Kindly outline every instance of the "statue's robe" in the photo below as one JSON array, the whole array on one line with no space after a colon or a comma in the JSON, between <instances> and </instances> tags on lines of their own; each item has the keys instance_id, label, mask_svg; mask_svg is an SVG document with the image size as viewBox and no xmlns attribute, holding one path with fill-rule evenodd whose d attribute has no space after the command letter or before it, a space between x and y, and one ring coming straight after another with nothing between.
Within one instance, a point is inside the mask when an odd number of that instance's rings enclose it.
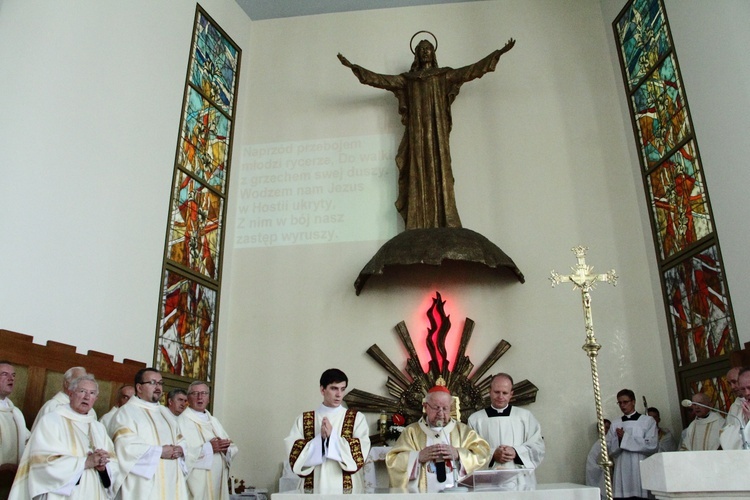
<instances>
[{"instance_id":1,"label":"statue's robe","mask_svg":"<svg viewBox=\"0 0 750 500\"><path fill-rule=\"evenodd\" d=\"M393 92L398 99L399 111L405 130L396 158L399 175L398 183L399 191L396 207L404 220L406 229L449 227L461 228L461 221L456 207L449 141L452 125L451 106L461 87L464 83L481 77L488 72L494 71L503 50L496 50L478 62L458 69L448 67L419 69L396 75L385 75L376 73L354 64L351 68L361 83Z\"/></svg>"}]
</instances>

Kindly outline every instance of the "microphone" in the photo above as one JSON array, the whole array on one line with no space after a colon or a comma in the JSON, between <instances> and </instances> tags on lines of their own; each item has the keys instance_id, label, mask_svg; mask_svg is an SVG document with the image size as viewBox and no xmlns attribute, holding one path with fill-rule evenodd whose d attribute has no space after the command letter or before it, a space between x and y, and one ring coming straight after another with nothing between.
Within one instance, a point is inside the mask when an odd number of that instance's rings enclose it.
<instances>
[{"instance_id":1,"label":"microphone","mask_svg":"<svg viewBox=\"0 0 750 500\"><path fill-rule=\"evenodd\" d=\"M463 486L459 486L458 470L460 467L460 463L458 458L454 459L456 460L452 460L452 473L453 484L440 492L468 492L468 488ZM450 440L448 436L445 432L445 430L442 426L442 421L437 422L441 425L441 431L444 437L446 442L450 447ZM445 466L444 461L440 465Z\"/></svg>"},{"instance_id":2,"label":"microphone","mask_svg":"<svg viewBox=\"0 0 750 500\"><path fill-rule=\"evenodd\" d=\"M724 415L734 417L739 423L739 430L744 450L750 450L750 445L745 438L744 433L744 425L741 419L735 415L700 403L694 402L688 399L681 400L681 405L686 408L695 405L703 407L713 411L715 411Z\"/></svg>"},{"instance_id":3,"label":"microphone","mask_svg":"<svg viewBox=\"0 0 750 500\"><path fill-rule=\"evenodd\" d=\"M446 468L444 460L441 455L435 462L436 476L438 482L443 483L446 481ZM436 420L436 426L442 434L443 430L443 420Z\"/></svg>"}]
</instances>

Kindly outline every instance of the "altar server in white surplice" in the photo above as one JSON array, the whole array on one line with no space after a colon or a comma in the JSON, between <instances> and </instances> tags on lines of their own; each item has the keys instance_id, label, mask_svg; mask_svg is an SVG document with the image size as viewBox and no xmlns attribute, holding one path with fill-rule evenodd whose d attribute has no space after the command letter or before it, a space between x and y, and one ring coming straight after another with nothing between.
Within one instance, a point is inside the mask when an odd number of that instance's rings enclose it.
<instances>
[{"instance_id":1,"label":"altar server in white surplice","mask_svg":"<svg viewBox=\"0 0 750 500\"><path fill-rule=\"evenodd\" d=\"M71 381L69 385L70 404L58 407L40 418L25 450L9 499L14 500L28 500L42 498L49 500L58 499L102 500L114 498L113 487L119 471L112 442L102 424L97 421L93 406L99 394L98 385L93 376L88 374Z\"/></svg>"},{"instance_id":2,"label":"altar server in white surplice","mask_svg":"<svg viewBox=\"0 0 750 500\"><path fill-rule=\"evenodd\" d=\"M135 388L131 385L123 385L118 389L115 404L110 410L98 420L105 426L111 438L110 424L114 416L121 406L125 404L129 399L135 395Z\"/></svg>"},{"instance_id":3,"label":"altar server in white surplice","mask_svg":"<svg viewBox=\"0 0 750 500\"><path fill-rule=\"evenodd\" d=\"M111 425L115 449L121 469L121 475L115 486L118 498L138 500L145 499L188 500L187 482L185 478L190 462L190 456L186 457L185 443L176 421L167 408L158 402L162 394L163 381L160 372L153 368L143 368L135 376L136 397L131 398L116 414Z\"/></svg>"},{"instance_id":4,"label":"altar server in white surplice","mask_svg":"<svg viewBox=\"0 0 750 500\"><path fill-rule=\"evenodd\" d=\"M327 369L320 377L320 391L323 398L322 404L314 411L307 411L297 418L285 442L286 451L293 472L304 479L304 488L306 492L329 494L348 492L357 493L363 492L362 468L370 449L369 430L365 417L360 413L341 406L348 383L348 377L339 369Z\"/></svg>"},{"instance_id":5,"label":"altar server in white surplice","mask_svg":"<svg viewBox=\"0 0 750 500\"><path fill-rule=\"evenodd\" d=\"M692 403L700 403L692 406L695 417L686 430L685 435L680 447L680 451L705 451L718 450L720 446L720 431L725 424L725 419L717 413L705 407L711 405L711 398L704 393L695 393L692 398Z\"/></svg>"},{"instance_id":6,"label":"altar server in white surplice","mask_svg":"<svg viewBox=\"0 0 750 500\"><path fill-rule=\"evenodd\" d=\"M16 374L14 367L8 361L0 361L0 498L6 498L18 466L24 451L29 435L23 414L12 402L9 397L13 390Z\"/></svg>"},{"instance_id":7,"label":"altar server in white surplice","mask_svg":"<svg viewBox=\"0 0 750 500\"><path fill-rule=\"evenodd\" d=\"M521 468L536 469L541 463L545 454L545 445L539 423L530 411L509 404L513 395L513 378L504 372L492 377L490 389L491 406L472 414L468 420L468 425L489 443L492 454L486 468ZM512 480L513 484L507 484L508 489L523 491L534 489L536 485L535 473L533 471L524 475L518 475Z\"/></svg>"},{"instance_id":8,"label":"altar server in white surplice","mask_svg":"<svg viewBox=\"0 0 750 500\"><path fill-rule=\"evenodd\" d=\"M191 497L196 500L210 499L217 500L229 500L230 496L229 485L229 475L232 459L238 453L238 448L232 442L220 422L205 409L209 401L210 391L208 385L201 381L195 381L188 386L187 395L188 407L181 413L178 422L188 447L192 449L199 449L198 457L189 472L187 479L188 487Z\"/></svg>"},{"instance_id":9,"label":"altar server in white surplice","mask_svg":"<svg viewBox=\"0 0 750 500\"><path fill-rule=\"evenodd\" d=\"M613 492L615 498L648 498L648 491L642 488L640 472L640 461L655 453L658 448L658 430L656 422L653 418L647 415L642 415L635 411L635 395L633 391L628 389L623 389L617 393L617 402L623 414L621 418L614 419L607 435L607 444L609 457L614 460Z\"/></svg>"},{"instance_id":10,"label":"altar server in white surplice","mask_svg":"<svg viewBox=\"0 0 750 500\"><path fill-rule=\"evenodd\" d=\"M71 382L75 379L81 377L87 373L85 368L81 367L71 367L64 373L63 378L61 391L57 393L50 399L43 404L36 416L31 428L32 433L34 431L38 422L42 416L52 411L59 406L67 406L70 402L70 391L69 387Z\"/></svg>"}]
</instances>

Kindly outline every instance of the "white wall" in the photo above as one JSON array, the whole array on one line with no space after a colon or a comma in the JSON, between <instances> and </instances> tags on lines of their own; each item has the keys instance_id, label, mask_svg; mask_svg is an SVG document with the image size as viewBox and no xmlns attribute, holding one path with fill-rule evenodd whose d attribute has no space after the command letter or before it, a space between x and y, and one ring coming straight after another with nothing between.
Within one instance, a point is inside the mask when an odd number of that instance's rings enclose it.
<instances>
[{"instance_id":1,"label":"white wall","mask_svg":"<svg viewBox=\"0 0 750 500\"><path fill-rule=\"evenodd\" d=\"M467 316L477 322L467 355L478 365L502 337L514 345L492 371L505 370L540 387L538 401L529 407L542 423L549 452L538 474L541 482L582 481L584 457L593 438L594 413L579 294L566 285L552 290L547 279L552 268L565 273L575 262L571 246L589 245L588 261L600 273L614 267L622 278L617 287L602 284L592 294L596 335L603 347L599 359L606 414L615 417L614 392L629 386L678 424L675 386L651 239L609 24L621 7L606 1L493 1L251 22L231 0L200 2L243 49L237 146L368 134L399 138L402 132L392 95L363 85L335 59L337 51L368 68L385 73L404 72L412 60L407 43L414 32L427 28L439 36L439 64L456 67L478 60L513 36L518 45L501 59L497 72L465 85L453 106L452 148L458 207L465 226L488 237L508 253L526 275L525 285L472 269L411 270L371 279L360 296L354 295L353 280L384 241L232 250L239 184L232 182L222 300L215 410L241 449L234 473L257 486L274 489L284 452L282 442L296 414L319 404L317 381L321 370L335 365L349 373L353 387L384 395L386 375L364 352L375 342L401 367L405 356L392 327L404 319L418 344L426 330L424 312L435 289L443 293L456 335ZM48 2L0 0L0 64L7 69L1 82L0 198L6 207L0 219L0 327L32 335L38 343L53 340L149 362L152 358L170 180L195 3L190 2L106 4L82 0L53 10ZM717 37L707 47L679 47L696 29L670 12L736 307L750 296L742 277L744 244L742 192L740 144L702 136L720 130L739 136L746 128L746 83L747 65L727 85L731 95L712 95L706 59L726 52L739 65L739 49ZM687 65L698 69L706 83L692 85ZM733 26L739 16L724 12L715 24ZM711 175L707 156L727 167ZM699 2L685 2L687 12L706 10ZM742 340L747 317L738 310ZM723 127L722 116L736 126ZM235 150L235 168L243 157Z\"/></svg>"},{"instance_id":2,"label":"white wall","mask_svg":"<svg viewBox=\"0 0 750 500\"><path fill-rule=\"evenodd\" d=\"M442 293L457 336L467 315L477 322L468 353L477 366L502 337L514 345L492 371L507 370L519 379L528 378L540 388L538 401L529 407L541 421L549 452L538 474L542 482L583 481L583 463L594 436L595 417L588 360L581 348L584 340L580 295L568 286L550 288L549 270L567 271L576 262L570 248L581 243L590 247L589 262L601 273L615 267L622 279L616 288L602 284L593 294L596 335L603 346L599 360L607 415L615 416L614 393L628 386L670 415L670 392L674 385L667 340L658 339L663 313L648 270L653 253L647 219L640 215L641 192L627 148L631 130L620 114L617 77L607 50L610 35L598 2L516 2L500 1L339 14L252 23L250 62L254 69L244 87L251 94L245 114L250 117L242 145L366 135L402 136L395 98L388 92L363 86L335 57L339 51L353 62L382 73L400 73L410 66L409 38L418 30L428 29L439 37L438 62L454 68L476 61L514 36L517 46L501 58L496 72L464 85L453 106L452 150L458 207L465 227L482 233L508 253L526 275L525 285L466 269L412 271L371 278L360 296L355 296L352 283L383 241L237 250L233 253L232 286L228 293L230 344L227 362L248 398L238 396L226 418L231 428L251 425L246 440L251 453L239 457L239 466L252 470L252 483L271 487L284 452L282 441L295 415L320 403L317 382L321 370L336 365L350 375L350 386L386 396L386 373L364 353L371 344L377 343L399 367L405 364L404 352L392 328L404 319L417 345L423 342L427 324L424 313L436 289Z\"/></svg>"}]
</instances>

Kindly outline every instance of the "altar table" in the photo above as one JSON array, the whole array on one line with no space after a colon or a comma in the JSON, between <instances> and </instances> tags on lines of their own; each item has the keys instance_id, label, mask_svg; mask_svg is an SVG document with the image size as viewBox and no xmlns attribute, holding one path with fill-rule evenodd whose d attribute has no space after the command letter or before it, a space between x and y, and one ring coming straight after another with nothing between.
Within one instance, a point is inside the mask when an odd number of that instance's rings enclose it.
<instances>
[{"instance_id":1,"label":"altar table","mask_svg":"<svg viewBox=\"0 0 750 500\"><path fill-rule=\"evenodd\" d=\"M596 487L592 487L569 483L556 483L552 484L538 484L536 490L515 492L491 491L480 491L432 493L407 493L402 490L376 489L371 492L356 494L344 494L324 495L327 499L352 500L416 500L439 500L443 499L462 500L497 500L503 498L525 500L600 500L600 490ZM271 500L310 500L312 496L298 491L285 492L272 494Z\"/></svg>"}]
</instances>

